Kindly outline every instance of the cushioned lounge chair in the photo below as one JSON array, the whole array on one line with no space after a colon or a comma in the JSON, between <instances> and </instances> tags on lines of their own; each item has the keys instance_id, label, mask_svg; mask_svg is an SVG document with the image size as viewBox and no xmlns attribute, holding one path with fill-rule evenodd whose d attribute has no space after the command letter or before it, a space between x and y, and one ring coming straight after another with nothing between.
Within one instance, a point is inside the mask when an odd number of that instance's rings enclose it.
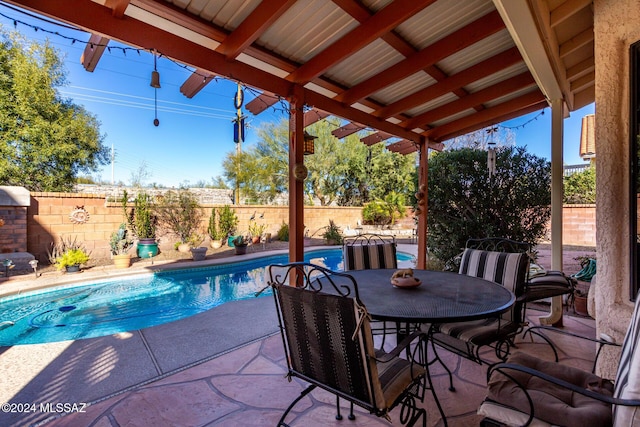
<instances>
[{"instance_id":1,"label":"cushioned lounge chair","mask_svg":"<svg viewBox=\"0 0 640 427\"><path fill-rule=\"evenodd\" d=\"M629 427L640 425L640 315L640 296L637 296L634 313L623 343L615 384L590 373L551 361L546 361L518 352L509 357L506 363L497 364L489 370L488 392L485 400L479 408L479 414L486 417L480 425L487 426L515 425L585 427L602 426Z\"/></svg>"}]
</instances>

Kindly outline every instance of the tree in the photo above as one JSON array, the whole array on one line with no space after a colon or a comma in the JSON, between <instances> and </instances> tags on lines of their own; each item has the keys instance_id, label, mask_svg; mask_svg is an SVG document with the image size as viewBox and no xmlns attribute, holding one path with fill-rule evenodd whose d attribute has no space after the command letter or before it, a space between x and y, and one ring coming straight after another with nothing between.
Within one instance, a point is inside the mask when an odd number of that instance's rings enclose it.
<instances>
[{"instance_id":1,"label":"tree","mask_svg":"<svg viewBox=\"0 0 640 427\"><path fill-rule=\"evenodd\" d=\"M428 246L435 257L450 265L455 257L461 252L468 238L501 237L532 243L537 242L544 234L550 215L550 166L548 161L527 152L524 148L504 147L496 150L496 174L490 178L487 167L487 153L483 150L468 148L437 153L429 158L428 204Z\"/></svg>"},{"instance_id":2,"label":"tree","mask_svg":"<svg viewBox=\"0 0 640 427\"><path fill-rule=\"evenodd\" d=\"M415 169L415 155L406 156L386 150L383 143L368 147L359 140L364 134L355 134L338 141L330 132L340 126L340 121L335 117L312 124L307 131L316 137L314 155L305 156L305 164L308 170L308 176L305 182L305 194L308 200L317 200L323 205L362 205L374 197L383 198L392 191L401 192L407 200L415 191L414 177ZM223 164L225 178L235 184L237 179L241 185L243 197L259 201L269 201L288 190L289 134L288 122L283 120L276 124L268 123L258 130L259 139L257 144L240 154L230 153Z\"/></svg>"},{"instance_id":3,"label":"tree","mask_svg":"<svg viewBox=\"0 0 640 427\"><path fill-rule=\"evenodd\" d=\"M563 202L569 204L593 204L596 200L596 176L595 167L591 166L582 171L568 176L564 178L564 198Z\"/></svg>"},{"instance_id":4,"label":"tree","mask_svg":"<svg viewBox=\"0 0 640 427\"><path fill-rule=\"evenodd\" d=\"M82 107L60 97L56 89L67 82L59 55L47 42L42 45L28 42L16 33L8 33L0 29L0 130L0 184L5 185L21 185L32 191L70 191L79 175L96 171L99 166L108 162L110 150L102 144L104 138L99 132L99 121Z\"/></svg>"}]
</instances>

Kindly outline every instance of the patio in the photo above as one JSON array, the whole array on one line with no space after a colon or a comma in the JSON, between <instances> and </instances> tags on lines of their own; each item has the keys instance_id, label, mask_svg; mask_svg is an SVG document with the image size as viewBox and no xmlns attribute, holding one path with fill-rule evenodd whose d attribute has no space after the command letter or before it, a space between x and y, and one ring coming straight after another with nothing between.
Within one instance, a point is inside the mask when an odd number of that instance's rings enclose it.
<instances>
[{"instance_id":1,"label":"patio","mask_svg":"<svg viewBox=\"0 0 640 427\"><path fill-rule=\"evenodd\" d=\"M0 348L0 371L3 375L3 389L0 393L0 401L12 403L91 404L81 413L61 413L36 411L22 414L0 413L0 424L10 426L38 425L65 426L136 426L159 425L186 426L196 425L237 426L275 425L283 411L305 386L300 380L288 383L284 377L286 368L272 297L230 303L186 319L142 330L99 338L69 342ZM447 366L453 367L457 392L448 392L443 369L434 370L437 392L451 426L477 425L479 418L475 412L485 394L486 368L445 352ZM340 425L334 418L334 397L322 391L314 391L310 398L305 398L287 420L293 425ZM562 361L589 370L595 351L589 343L574 343L574 339L553 336L560 345ZM595 336L595 321L589 318L565 316L564 329L590 336ZM429 414L428 426L443 425L432 398L427 394L424 404ZM388 425L385 421L362 413L355 422L341 421L354 426ZM540 356L551 354L544 344L521 342L520 349ZM528 310L529 322L536 324L545 311ZM415 250L415 245L400 245L400 251ZM566 252L565 258L569 263L578 252ZM547 250L541 250L543 260Z\"/></svg>"}]
</instances>

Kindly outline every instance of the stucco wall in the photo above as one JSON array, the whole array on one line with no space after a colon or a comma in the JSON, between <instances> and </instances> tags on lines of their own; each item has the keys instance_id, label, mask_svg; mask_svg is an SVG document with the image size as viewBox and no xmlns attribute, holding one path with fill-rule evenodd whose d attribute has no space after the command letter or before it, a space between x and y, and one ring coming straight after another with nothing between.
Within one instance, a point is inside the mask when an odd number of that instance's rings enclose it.
<instances>
[{"instance_id":1,"label":"stucco wall","mask_svg":"<svg viewBox=\"0 0 640 427\"><path fill-rule=\"evenodd\" d=\"M597 333L605 332L620 341L624 335L632 312L632 305L629 301L629 289L630 267L628 194L629 164L629 137L628 133L629 113L629 46L640 38L640 0L594 0L595 59L596 69L596 120L595 129L598 160L596 164L597 184L596 232L598 261L597 285L595 291ZM611 378L617 369L618 352L611 350L604 355L598 368L598 373Z\"/></svg>"}]
</instances>

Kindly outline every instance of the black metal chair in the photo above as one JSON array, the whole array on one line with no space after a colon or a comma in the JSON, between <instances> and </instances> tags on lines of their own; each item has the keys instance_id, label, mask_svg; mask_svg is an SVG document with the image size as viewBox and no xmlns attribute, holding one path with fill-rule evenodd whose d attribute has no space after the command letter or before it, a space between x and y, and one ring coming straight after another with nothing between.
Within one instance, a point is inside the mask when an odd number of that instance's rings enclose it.
<instances>
[{"instance_id":1,"label":"black metal chair","mask_svg":"<svg viewBox=\"0 0 640 427\"><path fill-rule=\"evenodd\" d=\"M513 344L513 338L522 331L524 326L523 309L523 303L519 298L523 295L525 279L529 263L528 255L524 253L501 252L467 248L463 254L458 273L481 278L495 282L505 287L515 294L516 301L512 307L501 316L474 321L448 323L431 325L431 342L477 363L483 363L479 350L484 346L490 346L494 348L496 356L502 360L506 358ZM434 344L434 351L438 352Z\"/></svg>"},{"instance_id":2,"label":"black metal chair","mask_svg":"<svg viewBox=\"0 0 640 427\"><path fill-rule=\"evenodd\" d=\"M345 238L343 242L343 248L344 270L383 269L390 269L397 268L397 254L395 236L388 237L376 234L367 233Z\"/></svg>"},{"instance_id":3,"label":"black metal chair","mask_svg":"<svg viewBox=\"0 0 640 427\"><path fill-rule=\"evenodd\" d=\"M389 237L371 233L364 233L359 235L345 238L343 242L343 254L344 270L347 271L371 269L393 269L397 268L397 246L394 235ZM374 321L372 324L372 331L374 335L382 335L382 339L381 348L384 348L388 327L386 322L382 321ZM392 332L397 332L398 324Z\"/></svg>"},{"instance_id":4,"label":"black metal chair","mask_svg":"<svg viewBox=\"0 0 640 427\"><path fill-rule=\"evenodd\" d=\"M287 426L285 419L297 402L318 386L337 396L337 419L341 419L339 400L343 398L351 403L350 419L354 419L353 404L357 405L378 416L389 419L389 413L396 405L401 405L400 419L403 424L412 425L422 420L422 427L426 426L426 410L417 406L417 400L423 401L425 390L425 371L422 365L413 361L414 357L422 358L424 350L421 333L414 333L388 354L374 348L367 310L359 300L357 284L351 276L308 263L293 263L285 265L272 265L268 267L268 282L274 294L287 363L287 378L297 377L311 384L288 406L277 426ZM398 357L402 353L406 353L409 360ZM417 345L410 346L417 339Z\"/></svg>"},{"instance_id":5,"label":"black metal chair","mask_svg":"<svg viewBox=\"0 0 640 427\"><path fill-rule=\"evenodd\" d=\"M560 271L552 270L546 270L535 275L530 275L529 269L525 278L524 290L520 300L523 304L523 315L526 310L527 303L557 296L568 295L568 306L573 299L576 284L576 280ZM490 238L470 239L466 242L466 247L470 248L500 252L525 253L529 255L530 261L533 261L531 254L533 249L529 243L515 241L510 239L491 237Z\"/></svg>"},{"instance_id":6,"label":"black metal chair","mask_svg":"<svg viewBox=\"0 0 640 427\"><path fill-rule=\"evenodd\" d=\"M486 417L480 425L487 426L520 425L583 427L581 426L623 426L627 427L640 425L640 349L640 294L636 299L635 309L624 340L615 383L579 369L516 352L504 363L494 365L488 372L488 393L478 412Z\"/></svg>"}]
</instances>

